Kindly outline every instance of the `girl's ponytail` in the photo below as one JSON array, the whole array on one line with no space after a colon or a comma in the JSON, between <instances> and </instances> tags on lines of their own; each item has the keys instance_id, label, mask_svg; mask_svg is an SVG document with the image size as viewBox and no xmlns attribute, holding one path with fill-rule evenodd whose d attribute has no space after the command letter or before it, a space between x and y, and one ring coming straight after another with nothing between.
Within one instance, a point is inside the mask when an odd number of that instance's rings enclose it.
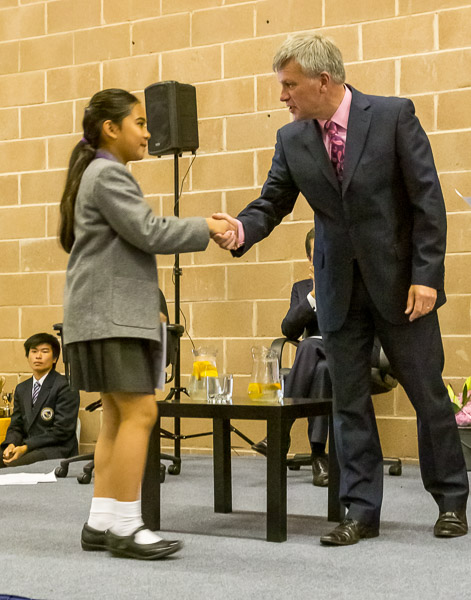
<instances>
[{"instance_id":1,"label":"girl's ponytail","mask_svg":"<svg viewBox=\"0 0 471 600\"><path fill-rule=\"evenodd\" d=\"M70 253L75 239L74 232L74 218L75 204L78 191L82 176L85 170L95 157L96 153L96 149L89 144L84 137L73 150L70 158L66 182L60 205L60 216L59 237L61 245L66 252Z\"/></svg>"},{"instance_id":2,"label":"girl's ponytail","mask_svg":"<svg viewBox=\"0 0 471 600\"><path fill-rule=\"evenodd\" d=\"M67 253L70 253L75 240L74 229L74 215L76 199L83 174L88 166L94 159L101 142L101 135L103 123L109 119L119 126L123 119L130 114L134 105L139 102L135 96L124 90L118 89L106 89L95 94L85 110L83 121L84 136L73 150L70 158L66 182L60 205L60 214L59 237L61 245Z\"/></svg>"}]
</instances>

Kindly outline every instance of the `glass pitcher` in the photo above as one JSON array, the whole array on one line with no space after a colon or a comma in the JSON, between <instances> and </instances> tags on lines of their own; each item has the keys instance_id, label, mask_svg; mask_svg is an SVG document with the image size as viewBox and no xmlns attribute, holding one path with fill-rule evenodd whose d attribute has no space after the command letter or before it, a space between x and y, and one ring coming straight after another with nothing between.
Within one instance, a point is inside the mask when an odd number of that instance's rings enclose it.
<instances>
[{"instance_id":1,"label":"glass pitcher","mask_svg":"<svg viewBox=\"0 0 471 600\"><path fill-rule=\"evenodd\" d=\"M252 348L253 366L251 380L248 387L248 393L251 399L256 400L273 400L278 399L281 392L281 388L278 358L275 352L263 346Z\"/></svg>"},{"instance_id":2,"label":"glass pitcher","mask_svg":"<svg viewBox=\"0 0 471 600\"><path fill-rule=\"evenodd\" d=\"M202 346L191 350L194 356L193 369L189 384L189 394L191 398L202 400L206 400L211 393L217 393L216 387L218 384L218 373L216 363L217 349L211 346Z\"/></svg>"}]
</instances>

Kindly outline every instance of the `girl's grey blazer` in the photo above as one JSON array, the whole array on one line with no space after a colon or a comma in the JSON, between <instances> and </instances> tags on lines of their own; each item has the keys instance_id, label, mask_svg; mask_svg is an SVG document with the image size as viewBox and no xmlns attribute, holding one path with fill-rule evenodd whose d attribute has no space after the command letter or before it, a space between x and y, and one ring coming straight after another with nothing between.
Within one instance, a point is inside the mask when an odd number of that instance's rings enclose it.
<instances>
[{"instance_id":1,"label":"girl's grey blazer","mask_svg":"<svg viewBox=\"0 0 471 600\"><path fill-rule=\"evenodd\" d=\"M139 185L123 164L103 158L97 158L89 165L83 175L76 202L74 230L75 240L68 263L64 296L64 340L66 344L79 341L117 337L145 338L160 341L159 288L155 254L170 254L205 250L209 241L209 229L204 218L195 218L157 217L145 202Z\"/></svg>"}]
</instances>

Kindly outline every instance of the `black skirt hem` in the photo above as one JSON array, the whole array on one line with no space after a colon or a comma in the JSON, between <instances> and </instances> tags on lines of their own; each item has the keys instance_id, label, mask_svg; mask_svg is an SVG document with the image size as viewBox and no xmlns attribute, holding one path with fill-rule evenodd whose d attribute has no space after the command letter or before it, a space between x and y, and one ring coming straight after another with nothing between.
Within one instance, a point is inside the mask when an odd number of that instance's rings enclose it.
<instances>
[{"instance_id":1,"label":"black skirt hem","mask_svg":"<svg viewBox=\"0 0 471 600\"><path fill-rule=\"evenodd\" d=\"M154 394L161 376L162 354L161 344L153 340L137 338L107 338L96 340L90 340L71 343L65 346L66 359L70 368L70 387L74 390L108 393L119 392L145 394Z\"/></svg>"}]
</instances>

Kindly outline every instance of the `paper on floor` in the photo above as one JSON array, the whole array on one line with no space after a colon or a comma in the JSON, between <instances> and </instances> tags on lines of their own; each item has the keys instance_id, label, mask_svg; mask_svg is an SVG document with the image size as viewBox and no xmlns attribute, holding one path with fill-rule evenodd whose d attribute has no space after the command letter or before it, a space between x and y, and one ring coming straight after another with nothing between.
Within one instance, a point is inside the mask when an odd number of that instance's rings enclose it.
<instances>
[{"instance_id":1,"label":"paper on floor","mask_svg":"<svg viewBox=\"0 0 471 600\"><path fill-rule=\"evenodd\" d=\"M57 480L55 476L54 471L50 471L52 472L46 474L42 473L9 473L0 475L0 485L30 485L40 483L56 482Z\"/></svg>"}]
</instances>

